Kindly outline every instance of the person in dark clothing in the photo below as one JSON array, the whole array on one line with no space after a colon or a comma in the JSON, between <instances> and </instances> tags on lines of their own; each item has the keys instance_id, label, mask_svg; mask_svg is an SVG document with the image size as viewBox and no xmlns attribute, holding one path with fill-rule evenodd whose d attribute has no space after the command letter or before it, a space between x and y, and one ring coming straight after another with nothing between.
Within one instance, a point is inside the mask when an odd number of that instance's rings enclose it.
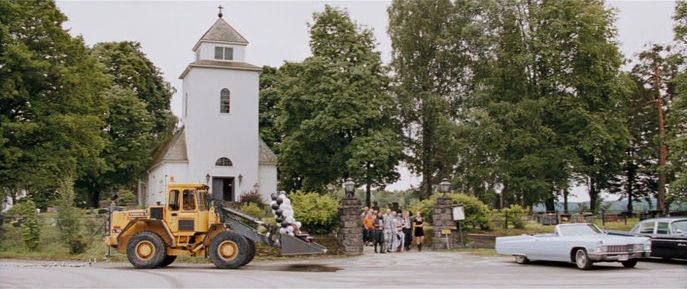
<instances>
[{"instance_id":1,"label":"person in dark clothing","mask_svg":"<svg viewBox=\"0 0 687 289\"><path fill-rule=\"evenodd\" d=\"M418 245L418 250L421 251L424 240L424 231L423 227L424 225L424 221L422 217L421 212L418 211L415 218L414 223L414 235L416 243L417 247Z\"/></svg>"},{"instance_id":2,"label":"person in dark clothing","mask_svg":"<svg viewBox=\"0 0 687 289\"><path fill-rule=\"evenodd\" d=\"M373 234L374 238L374 249L375 253L382 253L383 254L385 253L386 249L384 245L384 216L383 212L379 211L374 223L374 229ZM378 245L379 247L379 252L378 251Z\"/></svg>"},{"instance_id":3,"label":"person in dark clothing","mask_svg":"<svg viewBox=\"0 0 687 289\"><path fill-rule=\"evenodd\" d=\"M412 224L409 211L404 211L402 215L402 220L404 237L405 239L404 241L405 251L409 251L412 241L413 238L412 233Z\"/></svg>"}]
</instances>

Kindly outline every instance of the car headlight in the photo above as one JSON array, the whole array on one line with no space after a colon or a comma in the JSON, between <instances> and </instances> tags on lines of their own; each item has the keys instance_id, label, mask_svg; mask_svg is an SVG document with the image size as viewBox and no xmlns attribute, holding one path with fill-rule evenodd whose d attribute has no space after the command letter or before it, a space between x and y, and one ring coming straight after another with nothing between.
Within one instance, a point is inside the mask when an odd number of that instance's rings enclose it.
<instances>
[{"instance_id":1,"label":"car headlight","mask_svg":"<svg viewBox=\"0 0 687 289\"><path fill-rule=\"evenodd\" d=\"M651 249L651 242L650 240L644 243L644 251L650 251Z\"/></svg>"},{"instance_id":2,"label":"car headlight","mask_svg":"<svg viewBox=\"0 0 687 289\"><path fill-rule=\"evenodd\" d=\"M600 253L604 251L604 245L603 247L602 242L598 242L596 245L596 246L593 251L597 253Z\"/></svg>"}]
</instances>

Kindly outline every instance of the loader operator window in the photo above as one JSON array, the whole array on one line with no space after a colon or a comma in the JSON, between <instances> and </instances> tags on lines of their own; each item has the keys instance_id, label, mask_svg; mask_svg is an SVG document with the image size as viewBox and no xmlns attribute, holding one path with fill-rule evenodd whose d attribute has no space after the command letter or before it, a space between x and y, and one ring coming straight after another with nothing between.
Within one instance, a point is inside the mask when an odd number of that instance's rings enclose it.
<instances>
[{"instance_id":1,"label":"loader operator window","mask_svg":"<svg viewBox=\"0 0 687 289\"><path fill-rule=\"evenodd\" d=\"M193 190L184 190L183 193L183 209L187 211L195 210L196 209L195 200L195 195Z\"/></svg>"},{"instance_id":2,"label":"loader operator window","mask_svg":"<svg viewBox=\"0 0 687 289\"><path fill-rule=\"evenodd\" d=\"M198 193L198 209L201 211L207 210L207 205L205 196L205 192L201 191L199 192Z\"/></svg>"},{"instance_id":3,"label":"loader operator window","mask_svg":"<svg viewBox=\"0 0 687 289\"><path fill-rule=\"evenodd\" d=\"M169 203L168 205L170 210L174 211L179 210L179 191L177 190L171 190L169 194Z\"/></svg>"}]
</instances>

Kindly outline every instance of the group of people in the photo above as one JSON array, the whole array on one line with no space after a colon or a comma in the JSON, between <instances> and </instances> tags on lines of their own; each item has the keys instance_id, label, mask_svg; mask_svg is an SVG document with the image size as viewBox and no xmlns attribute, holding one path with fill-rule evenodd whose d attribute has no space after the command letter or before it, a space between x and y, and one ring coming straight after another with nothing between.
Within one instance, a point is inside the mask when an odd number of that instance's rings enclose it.
<instances>
[{"instance_id":1,"label":"group of people","mask_svg":"<svg viewBox=\"0 0 687 289\"><path fill-rule=\"evenodd\" d=\"M364 227L363 236L363 241L366 246L374 246L375 253L383 253L400 252L409 251L414 240L419 251L421 251L424 240L424 219L419 211L414 218L410 217L409 211L404 211L400 214L390 209L382 210L377 210L366 207L362 215Z\"/></svg>"}]
</instances>

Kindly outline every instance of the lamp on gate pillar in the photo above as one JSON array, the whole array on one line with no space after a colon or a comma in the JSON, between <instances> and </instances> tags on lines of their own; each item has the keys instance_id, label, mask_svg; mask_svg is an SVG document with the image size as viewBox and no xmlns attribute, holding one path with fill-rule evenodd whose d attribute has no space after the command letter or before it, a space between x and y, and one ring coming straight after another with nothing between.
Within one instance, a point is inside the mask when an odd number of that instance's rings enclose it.
<instances>
[{"instance_id":1,"label":"lamp on gate pillar","mask_svg":"<svg viewBox=\"0 0 687 289\"><path fill-rule=\"evenodd\" d=\"M495 192L499 197L499 210L503 209L503 194L502 196L503 190L503 185L499 183L494 186Z\"/></svg>"},{"instance_id":2,"label":"lamp on gate pillar","mask_svg":"<svg viewBox=\"0 0 687 289\"><path fill-rule=\"evenodd\" d=\"M208 174L210 173L206 174L206 185L209 185L210 177L212 177Z\"/></svg>"},{"instance_id":3,"label":"lamp on gate pillar","mask_svg":"<svg viewBox=\"0 0 687 289\"><path fill-rule=\"evenodd\" d=\"M347 178L345 182L344 183L344 189L346 193L346 197L349 198L353 198L354 196L355 187L355 183L351 178Z\"/></svg>"},{"instance_id":4,"label":"lamp on gate pillar","mask_svg":"<svg viewBox=\"0 0 687 289\"><path fill-rule=\"evenodd\" d=\"M444 178L440 184L439 183L439 188L441 192L442 192L444 197L446 197L446 194L450 191L451 187L451 183L449 182L447 178Z\"/></svg>"}]
</instances>

